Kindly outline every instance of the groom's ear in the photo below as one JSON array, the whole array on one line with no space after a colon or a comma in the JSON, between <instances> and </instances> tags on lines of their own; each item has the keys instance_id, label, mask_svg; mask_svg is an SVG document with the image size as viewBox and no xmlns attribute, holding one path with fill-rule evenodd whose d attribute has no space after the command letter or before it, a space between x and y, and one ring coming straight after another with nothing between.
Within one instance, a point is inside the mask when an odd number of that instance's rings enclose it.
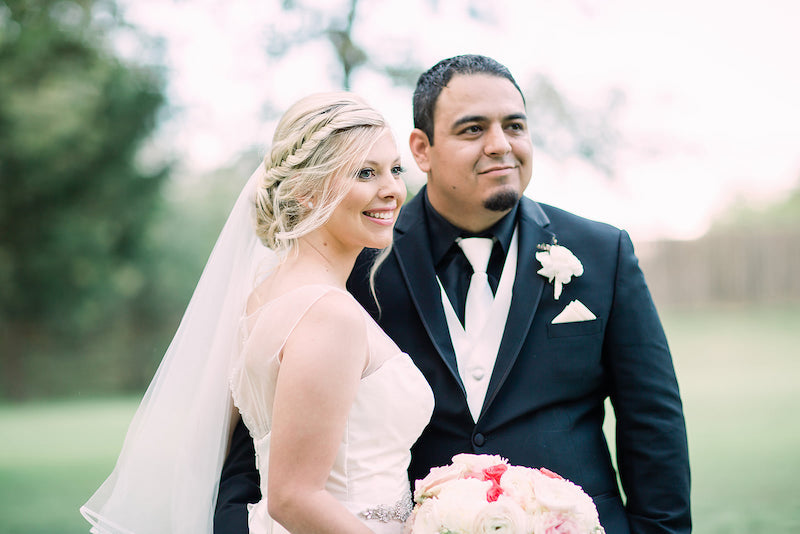
<instances>
[{"instance_id":1,"label":"groom's ear","mask_svg":"<svg viewBox=\"0 0 800 534\"><path fill-rule=\"evenodd\" d=\"M430 145L427 134L420 129L416 128L411 131L409 143L410 150L418 166L422 172L427 173L430 171L430 158L429 153Z\"/></svg>"}]
</instances>

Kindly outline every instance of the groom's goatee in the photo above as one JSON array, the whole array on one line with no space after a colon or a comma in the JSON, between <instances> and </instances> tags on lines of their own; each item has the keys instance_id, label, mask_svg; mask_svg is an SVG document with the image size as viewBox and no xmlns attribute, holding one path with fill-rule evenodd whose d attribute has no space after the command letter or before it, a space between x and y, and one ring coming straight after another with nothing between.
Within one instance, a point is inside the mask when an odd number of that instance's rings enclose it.
<instances>
[{"instance_id":1,"label":"groom's goatee","mask_svg":"<svg viewBox=\"0 0 800 534\"><path fill-rule=\"evenodd\" d=\"M490 211L506 211L512 209L517 204L519 197L516 191L506 190L497 193L485 200L483 206Z\"/></svg>"}]
</instances>

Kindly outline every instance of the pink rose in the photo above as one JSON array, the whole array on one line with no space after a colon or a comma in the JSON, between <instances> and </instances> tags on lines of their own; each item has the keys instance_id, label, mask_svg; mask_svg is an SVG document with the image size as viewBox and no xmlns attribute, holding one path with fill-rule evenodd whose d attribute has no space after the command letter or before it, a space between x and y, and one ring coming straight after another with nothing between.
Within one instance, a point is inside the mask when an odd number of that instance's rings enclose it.
<instances>
[{"instance_id":1,"label":"pink rose","mask_svg":"<svg viewBox=\"0 0 800 534\"><path fill-rule=\"evenodd\" d=\"M484 481L490 481L492 485L487 492L486 498L488 502L495 502L504 492L500 482L502 475L507 471L509 466L504 463L502 463L485 468L479 472L469 472L464 475L465 478L475 478Z\"/></svg>"},{"instance_id":2,"label":"pink rose","mask_svg":"<svg viewBox=\"0 0 800 534\"><path fill-rule=\"evenodd\" d=\"M582 527L573 517L562 513L554 512L546 512L537 516L532 520L533 526L533 532L540 534L586 534L586 529Z\"/></svg>"},{"instance_id":3,"label":"pink rose","mask_svg":"<svg viewBox=\"0 0 800 534\"><path fill-rule=\"evenodd\" d=\"M452 464L445 466L432 468L429 473L424 479L416 480L415 485L414 498L417 502L438 494L440 486L447 482L464 477L465 469L460 465Z\"/></svg>"},{"instance_id":4,"label":"pink rose","mask_svg":"<svg viewBox=\"0 0 800 534\"><path fill-rule=\"evenodd\" d=\"M551 478L561 480L566 480L558 474L546 468L543 467L539 469L540 472L549 478Z\"/></svg>"}]
</instances>

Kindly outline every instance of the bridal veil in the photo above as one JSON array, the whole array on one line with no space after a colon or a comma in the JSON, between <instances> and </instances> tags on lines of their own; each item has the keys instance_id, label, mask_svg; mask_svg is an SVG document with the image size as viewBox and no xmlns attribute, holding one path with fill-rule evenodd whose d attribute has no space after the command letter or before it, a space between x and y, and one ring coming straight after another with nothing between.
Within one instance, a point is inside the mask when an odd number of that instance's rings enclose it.
<instances>
[{"instance_id":1,"label":"bridal veil","mask_svg":"<svg viewBox=\"0 0 800 534\"><path fill-rule=\"evenodd\" d=\"M82 508L81 512L92 525L91 532L102 534L145 533L211 533L221 467L227 451L233 410L228 383L230 363L240 345L240 323L248 296L261 276L271 271L278 262L275 253L261 244L254 231L253 197L256 186L265 173L263 163L251 176L235 204L213 250L175 335L130 425L117 464L109 477Z\"/></svg>"}]
</instances>

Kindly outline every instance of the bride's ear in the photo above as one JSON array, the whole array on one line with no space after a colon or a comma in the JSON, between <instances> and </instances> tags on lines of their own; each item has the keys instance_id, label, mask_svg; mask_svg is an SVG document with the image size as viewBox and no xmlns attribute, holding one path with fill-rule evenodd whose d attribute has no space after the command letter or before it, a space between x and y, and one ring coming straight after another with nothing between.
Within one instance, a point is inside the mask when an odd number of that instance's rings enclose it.
<instances>
[{"instance_id":1,"label":"bride's ear","mask_svg":"<svg viewBox=\"0 0 800 534\"><path fill-rule=\"evenodd\" d=\"M309 197L300 197L297 199L297 203L309 210L313 210L316 204L315 200L313 196Z\"/></svg>"},{"instance_id":2,"label":"bride's ear","mask_svg":"<svg viewBox=\"0 0 800 534\"><path fill-rule=\"evenodd\" d=\"M422 172L428 173L430 170L430 160L429 153L430 145L427 134L420 129L416 128L410 133L409 144L410 150L418 166Z\"/></svg>"}]
</instances>

